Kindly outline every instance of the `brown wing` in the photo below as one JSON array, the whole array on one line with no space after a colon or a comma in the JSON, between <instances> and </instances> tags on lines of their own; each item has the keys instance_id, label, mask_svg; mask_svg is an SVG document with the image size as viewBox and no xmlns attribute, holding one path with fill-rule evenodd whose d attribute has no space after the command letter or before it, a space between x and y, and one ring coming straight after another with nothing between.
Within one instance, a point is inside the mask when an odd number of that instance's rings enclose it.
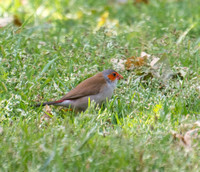
<instances>
[{"instance_id":1,"label":"brown wing","mask_svg":"<svg viewBox=\"0 0 200 172\"><path fill-rule=\"evenodd\" d=\"M101 72L92 77L85 80L78 85L64 96L61 100L69 100L76 99L87 96L92 95L98 94L100 91L102 87L103 86L107 83L106 82L104 78L102 73Z\"/></svg>"}]
</instances>

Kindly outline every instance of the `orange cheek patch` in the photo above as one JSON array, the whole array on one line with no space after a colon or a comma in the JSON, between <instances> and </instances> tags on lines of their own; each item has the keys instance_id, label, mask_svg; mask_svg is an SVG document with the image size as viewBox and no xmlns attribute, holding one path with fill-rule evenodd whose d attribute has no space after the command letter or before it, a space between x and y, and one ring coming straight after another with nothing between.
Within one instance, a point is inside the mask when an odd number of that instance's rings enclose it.
<instances>
[{"instance_id":1,"label":"orange cheek patch","mask_svg":"<svg viewBox=\"0 0 200 172\"><path fill-rule=\"evenodd\" d=\"M111 81L114 81L116 78L116 76L114 76L111 74L109 74L108 77Z\"/></svg>"}]
</instances>

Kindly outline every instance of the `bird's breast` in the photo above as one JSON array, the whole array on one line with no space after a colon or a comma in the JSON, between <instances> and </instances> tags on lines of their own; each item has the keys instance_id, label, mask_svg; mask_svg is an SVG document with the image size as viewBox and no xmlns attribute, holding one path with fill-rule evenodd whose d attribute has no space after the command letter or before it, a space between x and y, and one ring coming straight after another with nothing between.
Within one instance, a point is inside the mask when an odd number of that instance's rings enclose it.
<instances>
[{"instance_id":1,"label":"bird's breast","mask_svg":"<svg viewBox=\"0 0 200 172\"><path fill-rule=\"evenodd\" d=\"M113 84L106 84L106 86L104 86L98 94L91 96L91 100L92 99L97 103L101 103L107 99L110 99L113 93L115 86L116 88L116 83L111 83Z\"/></svg>"}]
</instances>

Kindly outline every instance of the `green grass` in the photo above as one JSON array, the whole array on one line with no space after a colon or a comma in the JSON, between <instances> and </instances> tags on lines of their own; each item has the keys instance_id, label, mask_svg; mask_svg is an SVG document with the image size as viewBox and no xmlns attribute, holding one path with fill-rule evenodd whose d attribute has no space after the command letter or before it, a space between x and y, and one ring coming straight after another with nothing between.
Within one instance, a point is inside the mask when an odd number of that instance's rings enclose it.
<instances>
[{"instance_id":1,"label":"green grass","mask_svg":"<svg viewBox=\"0 0 200 172\"><path fill-rule=\"evenodd\" d=\"M17 15L23 23L21 29L12 24L0 29L0 162L0 171L200 171L199 161L200 151L199 135L192 140L192 147L188 150L186 146L181 145L181 141L173 136L173 132L184 134L192 128L195 128L194 123L200 120L200 92L199 88L200 80L200 55L199 51L200 45L200 12L199 0L171 0L165 0L161 1L151 0L148 5L142 4L135 6L131 0L124 4L120 4L115 1L69 1L63 0L45 1L29 1L25 6L20 5L20 1L0 3L0 17ZM38 101L49 100L60 97L76 86L80 82L98 72L109 68L113 68L126 78L120 82L111 100L100 109L95 109L93 105L84 113L76 114L72 112L65 112L56 107L52 107L53 118L48 121L40 121L45 111L41 108L30 107ZM134 70L129 71L116 69L116 65L112 65L111 59L125 59L132 56L139 56L142 51L160 58L166 56L173 72L179 72L181 67L187 68L188 72L184 78L177 78L168 80L164 88L160 88L160 78L150 78L147 82L137 80L139 77ZM107 10L109 26L118 22L113 28L103 27L97 30L98 20Z\"/></svg>"}]
</instances>

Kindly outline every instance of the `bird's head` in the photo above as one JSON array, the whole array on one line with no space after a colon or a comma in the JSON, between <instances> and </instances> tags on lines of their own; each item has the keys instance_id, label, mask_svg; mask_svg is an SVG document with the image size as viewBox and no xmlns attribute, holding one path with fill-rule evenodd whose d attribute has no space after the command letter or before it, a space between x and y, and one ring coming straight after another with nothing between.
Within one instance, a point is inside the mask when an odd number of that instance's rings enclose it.
<instances>
[{"instance_id":1,"label":"bird's head","mask_svg":"<svg viewBox=\"0 0 200 172\"><path fill-rule=\"evenodd\" d=\"M123 76L118 73L115 71L111 69L107 69L109 70L105 70L102 72L105 79L110 82L116 82L118 80L123 79Z\"/></svg>"}]
</instances>

